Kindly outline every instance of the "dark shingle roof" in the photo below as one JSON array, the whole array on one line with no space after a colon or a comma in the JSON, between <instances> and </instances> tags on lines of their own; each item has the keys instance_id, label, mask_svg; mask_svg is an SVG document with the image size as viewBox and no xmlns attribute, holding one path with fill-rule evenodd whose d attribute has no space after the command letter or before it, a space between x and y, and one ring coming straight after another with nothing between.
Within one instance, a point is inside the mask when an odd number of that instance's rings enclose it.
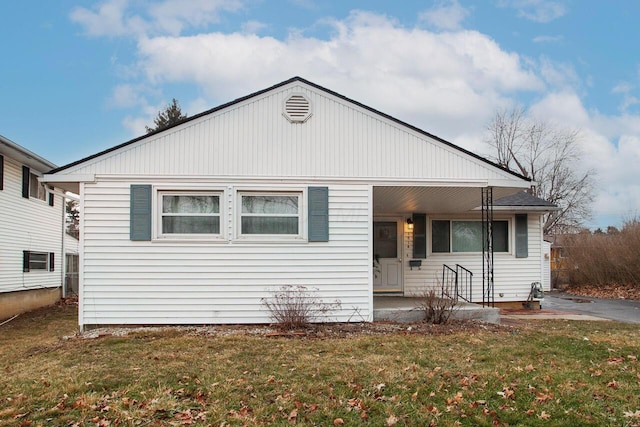
<instances>
[{"instance_id":1,"label":"dark shingle roof","mask_svg":"<svg viewBox=\"0 0 640 427\"><path fill-rule=\"evenodd\" d=\"M494 201L493 205L496 206L521 207L548 207L553 208L557 207L557 205L523 191L509 196L504 197Z\"/></svg>"}]
</instances>

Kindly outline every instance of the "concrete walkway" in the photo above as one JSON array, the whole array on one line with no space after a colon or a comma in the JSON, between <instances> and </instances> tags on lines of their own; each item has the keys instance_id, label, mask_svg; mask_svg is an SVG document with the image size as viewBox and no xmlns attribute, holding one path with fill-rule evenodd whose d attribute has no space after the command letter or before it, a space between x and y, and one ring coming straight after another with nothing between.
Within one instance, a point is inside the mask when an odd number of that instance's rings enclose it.
<instances>
[{"instance_id":1,"label":"concrete walkway","mask_svg":"<svg viewBox=\"0 0 640 427\"><path fill-rule=\"evenodd\" d=\"M640 301L617 299L603 299L571 295L558 291L546 293L541 310L502 310L502 317L506 318L527 319L540 319L551 320L556 319L579 320L608 321L613 320L628 323L640 324Z\"/></svg>"},{"instance_id":2,"label":"concrete walkway","mask_svg":"<svg viewBox=\"0 0 640 427\"><path fill-rule=\"evenodd\" d=\"M425 319L423 310L419 308L424 299L398 296L374 296L374 311L373 316L375 321L414 322L419 322ZM452 315L453 319L476 320L491 323L500 323L500 311L496 308L486 307L476 304L467 303L463 301L459 301L458 305Z\"/></svg>"}]
</instances>

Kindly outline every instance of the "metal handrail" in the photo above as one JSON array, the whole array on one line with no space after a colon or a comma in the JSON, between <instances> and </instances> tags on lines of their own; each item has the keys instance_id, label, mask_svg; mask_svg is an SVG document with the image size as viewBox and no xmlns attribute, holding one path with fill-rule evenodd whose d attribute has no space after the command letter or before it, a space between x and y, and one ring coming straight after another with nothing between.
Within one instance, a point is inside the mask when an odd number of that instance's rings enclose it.
<instances>
[{"instance_id":1,"label":"metal handrail","mask_svg":"<svg viewBox=\"0 0 640 427\"><path fill-rule=\"evenodd\" d=\"M456 263L456 292L458 296L468 302L472 302L472 291L473 273L466 268ZM464 290L464 295L460 292ZM461 270L464 274L460 274Z\"/></svg>"},{"instance_id":2,"label":"metal handrail","mask_svg":"<svg viewBox=\"0 0 640 427\"><path fill-rule=\"evenodd\" d=\"M453 298L457 301L457 271L445 264L443 264L442 278L441 289L441 293L442 297L447 297L451 298L452 297L449 293L450 286L446 286L450 283L453 282L454 288ZM451 276L453 276L453 281L451 279ZM447 290L445 293L445 285Z\"/></svg>"}]
</instances>

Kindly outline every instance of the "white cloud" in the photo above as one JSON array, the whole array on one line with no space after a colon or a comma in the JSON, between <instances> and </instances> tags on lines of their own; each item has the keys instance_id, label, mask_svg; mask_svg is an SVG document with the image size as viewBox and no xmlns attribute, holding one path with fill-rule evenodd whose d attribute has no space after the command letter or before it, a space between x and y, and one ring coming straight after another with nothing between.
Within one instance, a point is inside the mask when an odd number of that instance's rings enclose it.
<instances>
[{"instance_id":1,"label":"white cloud","mask_svg":"<svg viewBox=\"0 0 640 427\"><path fill-rule=\"evenodd\" d=\"M167 0L157 3L142 3L142 6L132 4L127 0L106 0L96 7L90 9L83 7L76 7L70 14L71 20L81 25L89 36L106 36L110 37L127 36L145 36L162 34L179 35L187 28L202 28L208 25L219 21L219 12L224 11L236 11L242 7L241 0L192 0L188 1L174 0Z\"/></svg>"},{"instance_id":2,"label":"white cloud","mask_svg":"<svg viewBox=\"0 0 640 427\"><path fill-rule=\"evenodd\" d=\"M457 30L462 27L462 23L469 13L469 11L460 5L457 0L450 0L448 1L440 1L437 5L430 9L421 13L419 19L434 28L444 30Z\"/></svg>"},{"instance_id":3,"label":"white cloud","mask_svg":"<svg viewBox=\"0 0 640 427\"><path fill-rule=\"evenodd\" d=\"M258 21L252 20L244 22L241 26L241 30L243 33L256 34L268 27L268 25L264 23Z\"/></svg>"},{"instance_id":4,"label":"white cloud","mask_svg":"<svg viewBox=\"0 0 640 427\"><path fill-rule=\"evenodd\" d=\"M108 36L110 37L142 34L147 31L148 25L143 19L136 15L128 14L127 9L129 5L128 0L109 0L104 2L93 10L81 7L75 8L70 15L71 20L83 26L86 33L91 36Z\"/></svg>"},{"instance_id":5,"label":"white cloud","mask_svg":"<svg viewBox=\"0 0 640 427\"><path fill-rule=\"evenodd\" d=\"M611 91L611 93L616 94L621 94L623 97L622 101L618 108L622 113L626 113L632 106L636 105L640 105L640 99L631 93L635 90L634 86L627 82L621 82L614 87Z\"/></svg>"},{"instance_id":6,"label":"white cloud","mask_svg":"<svg viewBox=\"0 0 640 427\"><path fill-rule=\"evenodd\" d=\"M141 94L144 88L140 85L125 84L121 84L115 87L108 102L110 106L121 108L129 108L141 105L146 105L146 101Z\"/></svg>"},{"instance_id":7,"label":"white cloud","mask_svg":"<svg viewBox=\"0 0 640 427\"><path fill-rule=\"evenodd\" d=\"M158 84L165 82L190 82L204 89L207 97L223 102L265 87L293 76L300 75L412 123L433 129L435 122L439 130L451 135L458 133L462 121L464 127L476 125L484 121L496 105L501 105L511 91L537 91L544 87L542 81L523 63L518 55L504 51L489 37L474 31L436 34L419 28L405 28L387 17L358 11L343 21L333 21L335 32L328 40L294 35L283 41L270 37L236 33L231 34L213 33L184 37L164 37L144 38L139 41L139 68L146 72L146 80Z\"/></svg>"},{"instance_id":8,"label":"white cloud","mask_svg":"<svg viewBox=\"0 0 640 427\"><path fill-rule=\"evenodd\" d=\"M567 13L567 9L561 1L549 0L501 0L498 4L503 7L508 7L516 9L518 13L518 16L535 22L546 23L561 17Z\"/></svg>"},{"instance_id":9,"label":"white cloud","mask_svg":"<svg viewBox=\"0 0 640 427\"><path fill-rule=\"evenodd\" d=\"M563 36L558 35L558 36L541 35L541 36L534 37L532 41L535 43L555 43L559 42L563 40Z\"/></svg>"},{"instance_id":10,"label":"white cloud","mask_svg":"<svg viewBox=\"0 0 640 427\"><path fill-rule=\"evenodd\" d=\"M543 77L546 83L553 88L568 88L566 87L576 88L582 85L582 81L575 70L572 64L554 61L547 57L543 56L538 61L538 67L540 75Z\"/></svg>"}]
</instances>

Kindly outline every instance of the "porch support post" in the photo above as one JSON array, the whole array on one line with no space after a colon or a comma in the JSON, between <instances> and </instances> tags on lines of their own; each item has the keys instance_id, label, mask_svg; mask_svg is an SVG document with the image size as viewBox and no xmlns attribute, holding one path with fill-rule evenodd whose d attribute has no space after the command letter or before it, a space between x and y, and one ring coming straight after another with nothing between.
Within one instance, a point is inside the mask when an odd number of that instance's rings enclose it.
<instances>
[{"instance_id":1,"label":"porch support post","mask_svg":"<svg viewBox=\"0 0 640 427\"><path fill-rule=\"evenodd\" d=\"M493 307L495 305L494 290L494 273L493 262L494 256L492 232L493 232L493 187L481 188L482 196L482 227L484 239L483 240L483 289L482 304Z\"/></svg>"}]
</instances>

